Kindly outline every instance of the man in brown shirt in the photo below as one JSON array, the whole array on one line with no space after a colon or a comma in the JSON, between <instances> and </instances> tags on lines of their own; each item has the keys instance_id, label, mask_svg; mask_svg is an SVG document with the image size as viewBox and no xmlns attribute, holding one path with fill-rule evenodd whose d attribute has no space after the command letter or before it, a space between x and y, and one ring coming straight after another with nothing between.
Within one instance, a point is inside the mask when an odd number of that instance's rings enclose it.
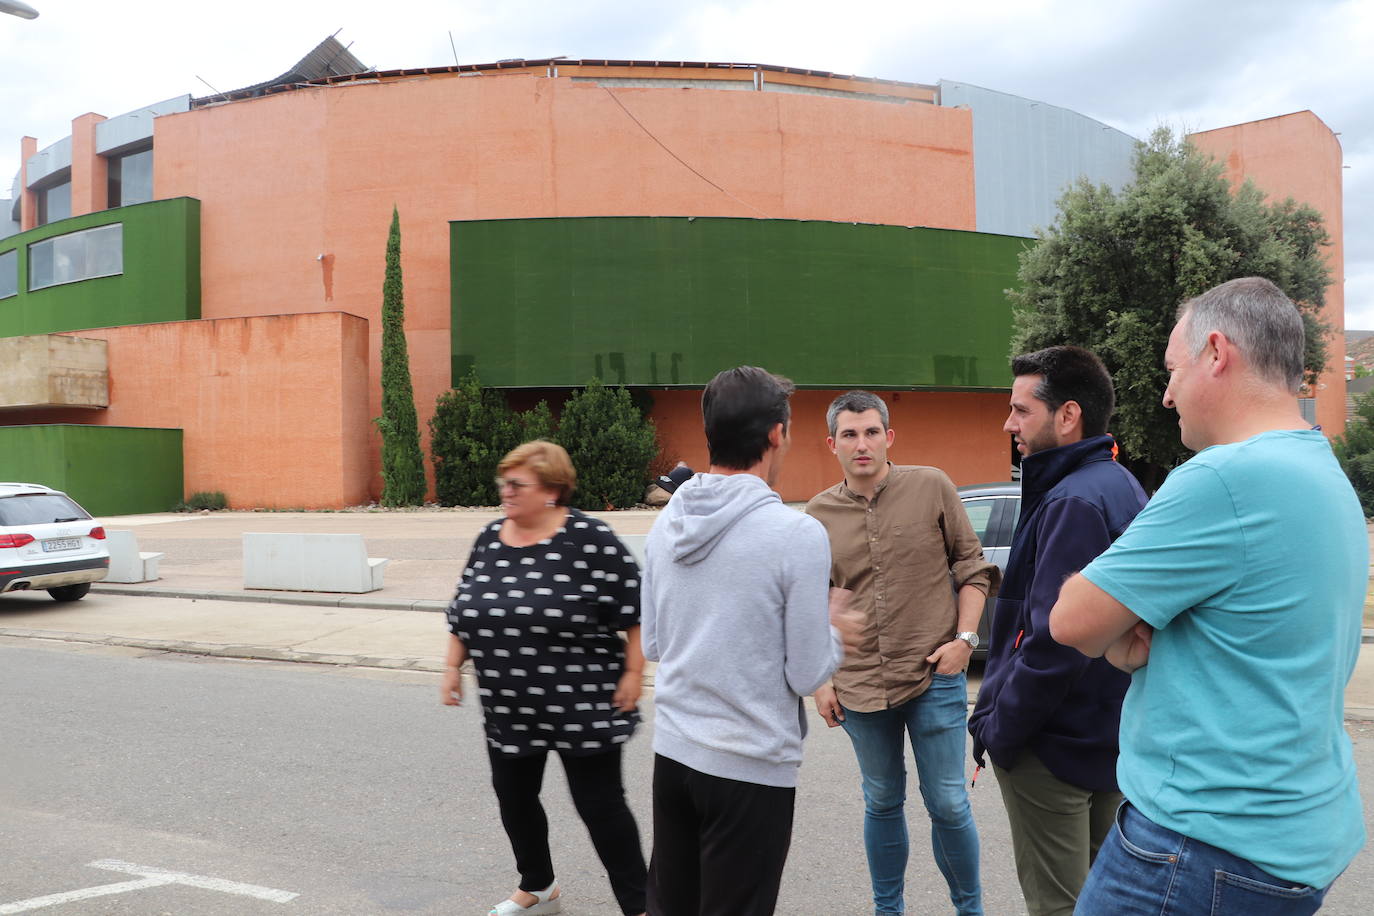
<instances>
[{"instance_id":1,"label":"man in brown shirt","mask_svg":"<svg viewBox=\"0 0 1374 916\"><path fill-rule=\"evenodd\" d=\"M865 805L864 838L877 914L901 914L909 844L904 810L905 782L904 732L914 751L921 791L930 818L935 861L949 885L951 900L959 914L982 914L978 837L964 783L967 695L965 671L986 597L995 591L1000 572L986 558L950 479L938 468L890 465L886 454L894 439L885 403L871 392L851 391L837 398L828 408L829 446L839 460L845 480L811 499L806 511L825 525L832 547L832 586L852 589L851 607L867 616L860 645L815 695L818 711L829 727L843 727L853 743L860 767Z\"/></svg>"}]
</instances>

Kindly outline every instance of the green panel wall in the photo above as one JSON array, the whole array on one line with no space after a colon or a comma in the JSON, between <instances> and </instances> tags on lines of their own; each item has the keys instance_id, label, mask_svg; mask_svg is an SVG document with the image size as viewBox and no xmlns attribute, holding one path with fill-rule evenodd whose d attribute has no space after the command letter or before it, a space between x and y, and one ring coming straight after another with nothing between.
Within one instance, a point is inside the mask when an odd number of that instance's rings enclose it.
<instances>
[{"instance_id":1,"label":"green panel wall","mask_svg":"<svg viewBox=\"0 0 1374 916\"><path fill-rule=\"evenodd\" d=\"M945 230L782 220L634 217L469 221L451 223L452 356L454 380L475 363L483 385L499 387L553 387L581 385L594 376L610 382L646 386L703 386L718 370L741 364L759 364L810 388L1009 388L1010 309L1003 291L1014 285L1023 238Z\"/></svg>"},{"instance_id":2,"label":"green panel wall","mask_svg":"<svg viewBox=\"0 0 1374 916\"><path fill-rule=\"evenodd\" d=\"M93 515L105 516L169 511L184 498L182 430L55 424L0 427L0 480L37 483L65 491Z\"/></svg>"},{"instance_id":3,"label":"green panel wall","mask_svg":"<svg viewBox=\"0 0 1374 916\"><path fill-rule=\"evenodd\" d=\"M65 219L0 240L0 253L16 249L18 257L18 295L0 299L0 337L41 334L63 331L200 318L200 202L192 198L177 198L137 204ZM123 274L86 280L28 292L28 245L47 238L114 223L123 223Z\"/></svg>"}]
</instances>

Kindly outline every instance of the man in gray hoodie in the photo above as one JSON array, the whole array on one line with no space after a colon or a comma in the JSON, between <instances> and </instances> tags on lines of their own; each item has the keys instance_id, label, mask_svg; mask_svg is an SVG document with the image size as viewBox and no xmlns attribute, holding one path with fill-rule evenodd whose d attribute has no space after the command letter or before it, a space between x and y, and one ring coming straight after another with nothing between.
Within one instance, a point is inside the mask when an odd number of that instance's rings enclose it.
<instances>
[{"instance_id":1,"label":"man in gray hoodie","mask_svg":"<svg viewBox=\"0 0 1374 916\"><path fill-rule=\"evenodd\" d=\"M650 916L749 916L773 913L790 842L794 797L807 721L801 700L827 681L843 656L839 635L831 628L828 595L831 552L822 524L785 505L772 489L789 446L791 382L753 366L719 372L701 398L711 466L682 485L657 519L647 539L642 595L641 636L646 657L659 663L655 679L654 845L648 883Z\"/></svg>"}]
</instances>

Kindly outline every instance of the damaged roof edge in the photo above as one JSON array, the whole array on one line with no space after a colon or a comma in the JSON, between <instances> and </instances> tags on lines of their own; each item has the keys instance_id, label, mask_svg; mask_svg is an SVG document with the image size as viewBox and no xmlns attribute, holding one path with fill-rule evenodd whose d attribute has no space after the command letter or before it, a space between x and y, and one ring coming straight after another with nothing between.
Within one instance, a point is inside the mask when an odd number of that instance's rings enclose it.
<instances>
[{"instance_id":1,"label":"damaged roof edge","mask_svg":"<svg viewBox=\"0 0 1374 916\"><path fill-rule=\"evenodd\" d=\"M604 67L680 69L736 69L791 74L829 79L848 80L874 85L902 87L935 91L937 86L918 83L834 73L829 71L754 63L588 59L554 58L507 60L487 63L379 70L366 68L331 36L323 42L291 70L275 79L244 88L191 100L193 108L312 86L326 86L352 81L402 78L436 74L477 73L485 71L559 67Z\"/></svg>"}]
</instances>

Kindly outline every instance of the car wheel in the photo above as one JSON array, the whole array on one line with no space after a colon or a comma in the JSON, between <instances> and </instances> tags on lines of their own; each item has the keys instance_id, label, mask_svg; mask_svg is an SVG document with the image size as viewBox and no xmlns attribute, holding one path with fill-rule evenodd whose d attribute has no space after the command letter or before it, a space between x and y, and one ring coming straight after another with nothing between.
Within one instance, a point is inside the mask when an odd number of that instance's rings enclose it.
<instances>
[{"instance_id":1,"label":"car wheel","mask_svg":"<svg viewBox=\"0 0 1374 916\"><path fill-rule=\"evenodd\" d=\"M63 602L69 602L78 600L84 597L90 590L90 583L80 583L47 589L54 601Z\"/></svg>"}]
</instances>

